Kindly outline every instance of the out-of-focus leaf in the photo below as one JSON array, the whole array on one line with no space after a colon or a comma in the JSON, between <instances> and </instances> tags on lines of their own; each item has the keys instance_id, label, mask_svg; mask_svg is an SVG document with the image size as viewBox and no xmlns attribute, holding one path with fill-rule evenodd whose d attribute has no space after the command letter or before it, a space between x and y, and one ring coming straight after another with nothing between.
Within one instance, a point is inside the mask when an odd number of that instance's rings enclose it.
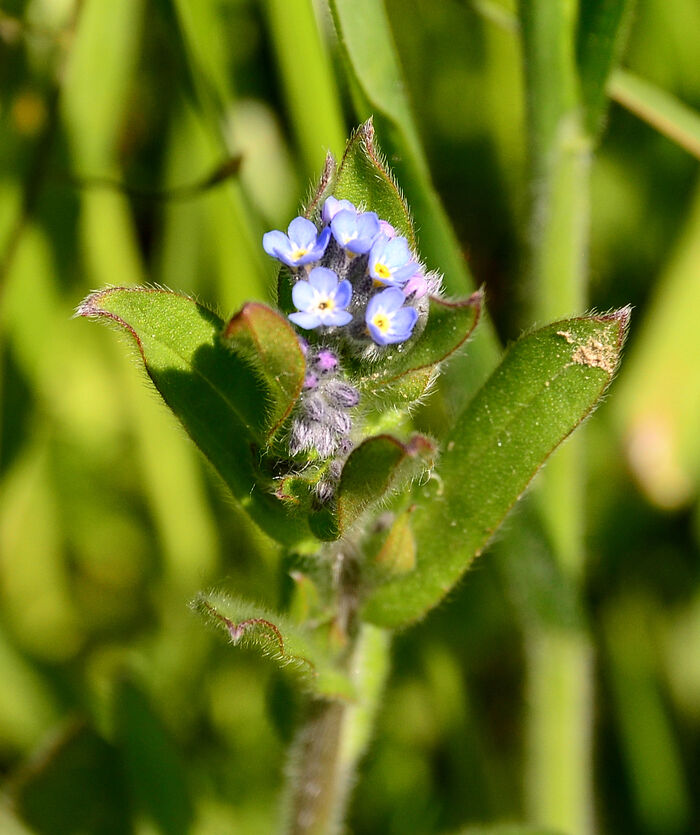
<instances>
[{"instance_id":1,"label":"out-of-focus leaf","mask_svg":"<svg viewBox=\"0 0 700 835\"><path fill-rule=\"evenodd\" d=\"M585 114L586 127L591 136L596 137L600 132L607 107L606 84L623 47L629 26L634 0L586 0L580 7L577 36L577 54L581 87L581 96Z\"/></svg>"},{"instance_id":2,"label":"out-of-focus leaf","mask_svg":"<svg viewBox=\"0 0 700 835\"><path fill-rule=\"evenodd\" d=\"M74 835L78 832L88 835L123 835L131 830L126 792L118 752L114 747L105 741L83 722L75 721L66 727L48 746L22 768L10 784L10 794L20 815L38 835Z\"/></svg>"},{"instance_id":3,"label":"out-of-focus leaf","mask_svg":"<svg viewBox=\"0 0 700 835\"><path fill-rule=\"evenodd\" d=\"M671 94L627 71L617 70L613 75L607 89L610 97L696 157L700 158L700 115Z\"/></svg>"},{"instance_id":4,"label":"out-of-focus leaf","mask_svg":"<svg viewBox=\"0 0 700 835\"><path fill-rule=\"evenodd\" d=\"M225 630L234 646L252 646L281 667L291 667L301 674L304 685L313 692L328 698L350 699L354 697L352 684L344 672L336 666L330 653L323 644L310 630L301 625L293 623L283 616L242 600L216 592L199 593L192 603L193 608L215 626Z\"/></svg>"},{"instance_id":5,"label":"out-of-focus leaf","mask_svg":"<svg viewBox=\"0 0 700 835\"><path fill-rule=\"evenodd\" d=\"M497 824L492 826L476 827L470 827L461 830L454 835L563 835L560 831L538 826L534 826L514 824Z\"/></svg>"},{"instance_id":6,"label":"out-of-focus leaf","mask_svg":"<svg viewBox=\"0 0 700 835\"><path fill-rule=\"evenodd\" d=\"M365 396L382 398L386 395L400 398L403 392L407 401L415 400L422 395L432 379L436 365L446 359L464 344L476 326L480 318L483 295L480 290L467 299L458 301L450 301L434 297L430 299L429 317L425 329L408 351L402 350L403 346L393 347L384 353L380 367L370 373L363 370L358 383Z\"/></svg>"},{"instance_id":7,"label":"out-of-focus leaf","mask_svg":"<svg viewBox=\"0 0 700 835\"><path fill-rule=\"evenodd\" d=\"M143 694L130 681L122 681L115 692L116 731L131 796L137 809L145 814L157 825L158 831L164 835L186 835L190 830L193 813L184 767L177 750Z\"/></svg>"},{"instance_id":8,"label":"out-of-focus leaf","mask_svg":"<svg viewBox=\"0 0 700 835\"><path fill-rule=\"evenodd\" d=\"M446 442L438 472L423 491L417 494L412 523L417 545L418 562L415 571L385 584L370 596L365 607L365 617L381 626L397 627L413 621L439 602L481 551L547 457L593 409L610 382L617 367L629 317L628 308L611 314L590 316L559 322L525 335L509 349L499 367L465 410Z\"/></svg>"},{"instance_id":9,"label":"out-of-focus leaf","mask_svg":"<svg viewBox=\"0 0 700 835\"><path fill-rule=\"evenodd\" d=\"M126 330L135 340L150 377L165 401L183 424L188 433L217 470L240 503L260 526L279 541L291 543L306 535L303 524L288 513L283 504L264 487L256 470L252 442L265 436L265 390L248 365L221 343L223 323L214 313L190 299L164 290L148 288L112 288L89 296L77 311L81 315L115 323Z\"/></svg>"},{"instance_id":10,"label":"out-of-focus leaf","mask_svg":"<svg viewBox=\"0 0 700 835\"><path fill-rule=\"evenodd\" d=\"M285 318L274 310L261 303L249 302L235 315L224 328L223 337L227 345L250 364L264 384L267 391L264 410L268 437L273 436L290 413L302 389L306 365L298 337Z\"/></svg>"},{"instance_id":11,"label":"out-of-focus leaf","mask_svg":"<svg viewBox=\"0 0 700 835\"><path fill-rule=\"evenodd\" d=\"M646 821L650 831L667 833L682 833L692 831L694 786L688 782L683 764L682 747L673 721L659 687L658 658L652 628L655 603L652 598L628 593L609 601L601 619L606 652L603 656L620 738L621 755L626 760L631 798L636 808L638 819Z\"/></svg>"},{"instance_id":12,"label":"out-of-focus leaf","mask_svg":"<svg viewBox=\"0 0 700 835\"><path fill-rule=\"evenodd\" d=\"M332 192L338 199L347 199L357 205L376 212L380 218L391 223L400 234L406 237L413 248L417 245L409 208L401 191L375 142L374 126L371 119L358 128L349 140L336 177Z\"/></svg>"},{"instance_id":13,"label":"out-of-focus leaf","mask_svg":"<svg viewBox=\"0 0 700 835\"><path fill-rule=\"evenodd\" d=\"M341 475L334 507L320 512L310 520L312 528L320 538L332 540L337 538L356 522L366 509L386 499L396 491L407 485L409 481L434 466L436 454L435 444L423 435L416 434L405 444L390 435L380 435L368 438L353 450L343 468Z\"/></svg>"},{"instance_id":14,"label":"out-of-focus leaf","mask_svg":"<svg viewBox=\"0 0 700 835\"><path fill-rule=\"evenodd\" d=\"M624 436L627 454L632 470L649 498L661 507L676 508L688 503L697 494L700 481L700 435L697 430L700 411L700 331L697 325L697 314L700 303L700 282L697 277L700 260L700 190L697 190L681 236L658 281L639 334L627 361L613 405L613 410Z\"/></svg>"},{"instance_id":15,"label":"out-of-focus leaf","mask_svg":"<svg viewBox=\"0 0 700 835\"><path fill-rule=\"evenodd\" d=\"M338 154L344 146L346 131L334 73L316 18L314 4L304 0L265 0L264 4L278 66L285 93L285 102L308 175L315 176L321 163L324 147Z\"/></svg>"}]
</instances>

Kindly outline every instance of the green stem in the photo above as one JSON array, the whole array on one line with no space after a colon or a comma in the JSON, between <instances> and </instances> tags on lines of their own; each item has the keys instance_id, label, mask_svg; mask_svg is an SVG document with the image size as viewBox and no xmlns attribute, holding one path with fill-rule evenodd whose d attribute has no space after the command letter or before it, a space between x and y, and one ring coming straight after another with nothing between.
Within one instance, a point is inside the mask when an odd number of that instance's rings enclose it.
<instances>
[{"instance_id":1,"label":"green stem","mask_svg":"<svg viewBox=\"0 0 700 835\"><path fill-rule=\"evenodd\" d=\"M289 794L286 806L286 834L291 835L333 835L340 832L358 764L369 741L389 665L390 636L387 631L365 624L360 627L349 661L349 670L357 692L357 700L351 703L315 700L311 702L307 718L291 750L289 775Z\"/></svg>"},{"instance_id":2,"label":"green stem","mask_svg":"<svg viewBox=\"0 0 700 835\"><path fill-rule=\"evenodd\" d=\"M537 321L549 321L583 311L586 303L586 261L589 215L589 178L591 143L582 126L575 56L576 0L521 0L519 11L523 44L533 200L531 212L531 313ZM526 803L530 818L537 823L581 835L591 831L592 785L591 713L592 649L590 639L584 631L537 623L526 630L529 708L527 723L528 777L526 783ZM555 454L540 479L537 492L546 536L560 569L578 589L585 561L582 489L585 482L581 441L576 438Z\"/></svg>"}]
</instances>

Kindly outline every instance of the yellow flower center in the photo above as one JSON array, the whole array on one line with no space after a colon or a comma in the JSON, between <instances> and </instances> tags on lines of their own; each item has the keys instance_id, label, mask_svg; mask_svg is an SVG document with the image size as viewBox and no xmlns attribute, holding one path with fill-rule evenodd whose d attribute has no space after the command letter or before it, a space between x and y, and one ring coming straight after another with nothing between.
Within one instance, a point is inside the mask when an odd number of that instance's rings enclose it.
<instances>
[{"instance_id":1,"label":"yellow flower center","mask_svg":"<svg viewBox=\"0 0 700 835\"><path fill-rule=\"evenodd\" d=\"M374 315L372 319L372 323L382 334L386 333L389 329L390 325L390 319L384 312L379 312Z\"/></svg>"},{"instance_id":2,"label":"yellow flower center","mask_svg":"<svg viewBox=\"0 0 700 835\"><path fill-rule=\"evenodd\" d=\"M329 298L321 299L317 304L317 309L320 311L330 310L334 309L335 304L333 300Z\"/></svg>"},{"instance_id":3,"label":"yellow flower center","mask_svg":"<svg viewBox=\"0 0 700 835\"><path fill-rule=\"evenodd\" d=\"M297 260L306 255L308 251L308 248L297 248L292 251L291 256L292 260Z\"/></svg>"},{"instance_id":4,"label":"yellow flower center","mask_svg":"<svg viewBox=\"0 0 700 835\"><path fill-rule=\"evenodd\" d=\"M377 263L375 266L376 277L380 279L386 279L391 276L391 272L387 266L381 263Z\"/></svg>"}]
</instances>

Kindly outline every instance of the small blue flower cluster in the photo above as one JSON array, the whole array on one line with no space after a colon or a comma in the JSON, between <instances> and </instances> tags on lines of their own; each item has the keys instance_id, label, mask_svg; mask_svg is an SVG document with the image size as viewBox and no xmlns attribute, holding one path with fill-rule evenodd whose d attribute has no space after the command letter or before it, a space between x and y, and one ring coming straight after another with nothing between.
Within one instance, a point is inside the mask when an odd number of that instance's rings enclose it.
<instances>
[{"instance_id":1,"label":"small blue flower cluster","mask_svg":"<svg viewBox=\"0 0 700 835\"><path fill-rule=\"evenodd\" d=\"M290 223L286 234L276 229L263 235L263 247L266 252L289 267L295 280L292 290L292 299L297 311L289 315L290 320L299 327L309 331L318 328L345 328L344 334L361 349L369 342L381 347L408 341L418 322L424 323L427 316L427 294L432 287L406 238L397 234L394 228L371 211L359 211L350 201L330 196L324 203L321 217L322 227L320 231L313 222L303 217L297 217Z\"/></svg>"},{"instance_id":2,"label":"small blue flower cluster","mask_svg":"<svg viewBox=\"0 0 700 835\"><path fill-rule=\"evenodd\" d=\"M334 497L343 464L353 447L353 414L361 396L341 368L340 355L351 355L379 362L389 346L402 344L420 332L427 322L429 293L439 290L439 277L427 275L406 239L374 212L358 210L350 201L329 196L324 202L318 225L301 216L290 223L286 234L276 229L263 236L263 250L289 268L292 281L291 294L296 311L288 314L292 324L316 335L299 340L306 359L306 378L292 417L288 441L290 457L304 460L303 469L313 465L315 499L322 505Z\"/></svg>"}]
</instances>

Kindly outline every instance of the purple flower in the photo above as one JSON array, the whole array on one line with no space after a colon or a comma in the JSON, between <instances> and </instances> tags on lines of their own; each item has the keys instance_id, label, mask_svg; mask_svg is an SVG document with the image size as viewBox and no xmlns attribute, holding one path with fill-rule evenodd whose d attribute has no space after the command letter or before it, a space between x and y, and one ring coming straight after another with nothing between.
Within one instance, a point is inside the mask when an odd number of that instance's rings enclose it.
<instances>
[{"instance_id":1,"label":"purple flower","mask_svg":"<svg viewBox=\"0 0 700 835\"><path fill-rule=\"evenodd\" d=\"M402 288L403 293L407 298L411 296L417 300L422 298L428 293L429 289L428 283L422 271L418 271L415 275L412 276Z\"/></svg>"},{"instance_id":2,"label":"purple flower","mask_svg":"<svg viewBox=\"0 0 700 835\"><path fill-rule=\"evenodd\" d=\"M340 210L333 218L331 222L331 228L333 236L340 246L349 251L356 254L363 254L368 252L380 231L379 219L375 212L365 212L360 214L346 210Z\"/></svg>"},{"instance_id":3,"label":"purple flower","mask_svg":"<svg viewBox=\"0 0 700 835\"><path fill-rule=\"evenodd\" d=\"M330 224L335 215L344 210L356 213L356 208L349 200L343 199L339 200L332 196L329 196L324 203L322 214L322 219L324 224Z\"/></svg>"},{"instance_id":4,"label":"purple flower","mask_svg":"<svg viewBox=\"0 0 700 835\"><path fill-rule=\"evenodd\" d=\"M414 261L406 238L402 236L397 236L390 239L380 236L373 244L369 253L369 271L372 278L380 284L391 286L401 286L418 271L418 264Z\"/></svg>"},{"instance_id":5,"label":"purple flower","mask_svg":"<svg viewBox=\"0 0 700 835\"><path fill-rule=\"evenodd\" d=\"M336 369L338 365L338 358L333 352L327 349L321 349L318 353L316 363L319 370L324 373Z\"/></svg>"},{"instance_id":6,"label":"purple flower","mask_svg":"<svg viewBox=\"0 0 700 835\"><path fill-rule=\"evenodd\" d=\"M321 325L328 326L340 326L348 324L352 319L352 315L345 309L351 300L352 286L348 280L339 281L337 275L334 271L324 267L316 267L310 271L308 281L302 280L297 281L292 290L292 299L299 312L291 313L288 318L297 325L305 329L312 329Z\"/></svg>"},{"instance_id":7,"label":"purple flower","mask_svg":"<svg viewBox=\"0 0 700 835\"><path fill-rule=\"evenodd\" d=\"M403 292L398 287L389 287L371 298L366 309L365 320L371 336L375 343L381 346L403 342L410 338L418 316L417 310L412 307L403 307L405 299Z\"/></svg>"},{"instance_id":8,"label":"purple flower","mask_svg":"<svg viewBox=\"0 0 700 835\"><path fill-rule=\"evenodd\" d=\"M387 221L380 219L380 229L383 234L389 239L396 237L397 233L396 229Z\"/></svg>"},{"instance_id":9,"label":"purple flower","mask_svg":"<svg viewBox=\"0 0 700 835\"><path fill-rule=\"evenodd\" d=\"M330 229L326 228L319 234L315 224L300 215L289 223L287 235L278 230L270 231L263 235L263 247L266 253L291 267L304 265L318 260L323 256L330 237Z\"/></svg>"}]
</instances>

